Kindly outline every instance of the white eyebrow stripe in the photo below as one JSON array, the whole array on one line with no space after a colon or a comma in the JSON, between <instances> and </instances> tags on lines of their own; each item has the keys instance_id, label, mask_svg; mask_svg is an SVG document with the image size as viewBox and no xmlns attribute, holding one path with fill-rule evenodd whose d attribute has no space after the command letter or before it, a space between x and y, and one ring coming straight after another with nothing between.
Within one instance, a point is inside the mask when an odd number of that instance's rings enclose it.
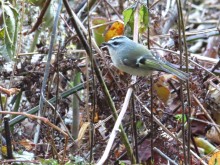
<instances>
[{"instance_id":1,"label":"white eyebrow stripe","mask_svg":"<svg viewBox=\"0 0 220 165\"><path fill-rule=\"evenodd\" d=\"M111 41L113 41L120 38L125 38L125 36L117 36L112 38L111 37Z\"/></svg>"}]
</instances>

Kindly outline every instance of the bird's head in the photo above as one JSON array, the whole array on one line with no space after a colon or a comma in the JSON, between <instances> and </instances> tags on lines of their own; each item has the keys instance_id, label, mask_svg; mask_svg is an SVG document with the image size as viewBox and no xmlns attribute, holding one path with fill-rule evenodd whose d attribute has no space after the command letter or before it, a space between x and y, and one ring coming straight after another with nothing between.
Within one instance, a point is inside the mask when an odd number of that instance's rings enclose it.
<instances>
[{"instance_id":1,"label":"bird's head","mask_svg":"<svg viewBox=\"0 0 220 165\"><path fill-rule=\"evenodd\" d=\"M108 48L110 55L117 54L121 52L123 50L127 48L125 47L130 47L131 41L130 39L125 36L118 36L116 37L115 37L111 39L107 42L105 42L101 45L104 46L106 46Z\"/></svg>"}]
</instances>

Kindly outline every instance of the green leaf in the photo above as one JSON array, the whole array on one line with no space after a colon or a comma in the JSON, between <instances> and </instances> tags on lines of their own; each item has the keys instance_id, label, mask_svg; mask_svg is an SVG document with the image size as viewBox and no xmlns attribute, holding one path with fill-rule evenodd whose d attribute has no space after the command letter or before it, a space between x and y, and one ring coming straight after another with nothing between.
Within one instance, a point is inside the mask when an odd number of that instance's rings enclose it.
<instances>
[{"instance_id":1,"label":"green leaf","mask_svg":"<svg viewBox=\"0 0 220 165\"><path fill-rule=\"evenodd\" d=\"M218 150L218 149L207 140L205 138L199 137L194 137L195 144L199 147L204 149L205 150L205 154L210 154Z\"/></svg>"},{"instance_id":2,"label":"green leaf","mask_svg":"<svg viewBox=\"0 0 220 165\"><path fill-rule=\"evenodd\" d=\"M139 119L136 123L136 127L137 129L141 129L143 126L143 122L140 120Z\"/></svg>"},{"instance_id":3,"label":"green leaf","mask_svg":"<svg viewBox=\"0 0 220 165\"><path fill-rule=\"evenodd\" d=\"M126 165L125 162L121 161L119 161L119 165Z\"/></svg>"},{"instance_id":4,"label":"green leaf","mask_svg":"<svg viewBox=\"0 0 220 165\"><path fill-rule=\"evenodd\" d=\"M174 116L176 120L182 122L182 114L178 114ZM187 120L186 115L184 115L184 124Z\"/></svg>"},{"instance_id":5,"label":"green leaf","mask_svg":"<svg viewBox=\"0 0 220 165\"><path fill-rule=\"evenodd\" d=\"M12 58L15 50L15 46L17 39L17 31L18 17L18 13L16 9L8 2L4 3L2 3L3 12L4 28L4 38L2 39L4 44L5 44L9 57ZM0 32L3 33L3 31Z\"/></svg>"},{"instance_id":6,"label":"green leaf","mask_svg":"<svg viewBox=\"0 0 220 165\"><path fill-rule=\"evenodd\" d=\"M1 95L0 98L1 96L1 104L4 106L6 103L6 96L5 95Z\"/></svg>"},{"instance_id":7,"label":"green leaf","mask_svg":"<svg viewBox=\"0 0 220 165\"><path fill-rule=\"evenodd\" d=\"M38 6L43 6L43 5L45 2L45 0L27 0L27 2L33 5Z\"/></svg>"},{"instance_id":8,"label":"green leaf","mask_svg":"<svg viewBox=\"0 0 220 165\"><path fill-rule=\"evenodd\" d=\"M142 5L139 11L139 32L141 33L145 32L148 26L149 20L149 14L147 8L143 5Z\"/></svg>"},{"instance_id":9,"label":"green leaf","mask_svg":"<svg viewBox=\"0 0 220 165\"><path fill-rule=\"evenodd\" d=\"M143 5L142 5L139 10L139 32L141 33L145 32L146 28L147 29L149 22L149 16L147 8ZM124 21L125 26L129 25L132 30L133 33L134 25L134 15L136 8L136 4L128 8L123 11Z\"/></svg>"},{"instance_id":10,"label":"green leaf","mask_svg":"<svg viewBox=\"0 0 220 165\"><path fill-rule=\"evenodd\" d=\"M98 46L100 46L104 41L104 35L103 35L107 26L108 25L103 25L105 26L101 26L97 28L93 29L92 30L95 40ZM92 20L92 24L93 26L103 24L107 22L107 19L98 17L99 18L95 18Z\"/></svg>"},{"instance_id":11,"label":"green leaf","mask_svg":"<svg viewBox=\"0 0 220 165\"><path fill-rule=\"evenodd\" d=\"M124 10L122 14L123 14L124 18L124 25L127 26L127 23L131 28L133 32L134 26L134 12L136 8L136 4L135 7L133 4L132 6Z\"/></svg>"},{"instance_id":12,"label":"green leaf","mask_svg":"<svg viewBox=\"0 0 220 165\"><path fill-rule=\"evenodd\" d=\"M42 164L43 165L58 165L60 164L56 161L58 160L51 159L45 160L47 159L40 159L40 161Z\"/></svg>"},{"instance_id":13,"label":"green leaf","mask_svg":"<svg viewBox=\"0 0 220 165\"><path fill-rule=\"evenodd\" d=\"M127 23L132 21L133 19L134 21L134 15L135 7L133 6L130 7L124 10L122 14L123 14L124 18L124 23L126 27Z\"/></svg>"},{"instance_id":14,"label":"green leaf","mask_svg":"<svg viewBox=\"0 0 220 165\"><path fill-rule=\"evenodd\" d=\"M3 40L5 35L5 29L3 28L1 29L0 30L0 40Z\"/></svg>"}]
</instances>

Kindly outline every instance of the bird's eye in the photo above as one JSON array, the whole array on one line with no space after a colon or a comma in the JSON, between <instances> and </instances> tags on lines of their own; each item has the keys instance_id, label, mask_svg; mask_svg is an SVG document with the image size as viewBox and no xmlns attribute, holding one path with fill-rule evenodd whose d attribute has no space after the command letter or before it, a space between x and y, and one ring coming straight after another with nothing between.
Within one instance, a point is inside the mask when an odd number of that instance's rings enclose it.
<instances>
[{"instance_id":1,"label":"bird's eye","mask_svg":"<svg viewBox=\"0 0 220 165\"><path fill-rule=\"evenodd\" d=\"M119 42L115 41L112 43L112 44L116 46L119 45Z\"/></svg>"}]
</instances>

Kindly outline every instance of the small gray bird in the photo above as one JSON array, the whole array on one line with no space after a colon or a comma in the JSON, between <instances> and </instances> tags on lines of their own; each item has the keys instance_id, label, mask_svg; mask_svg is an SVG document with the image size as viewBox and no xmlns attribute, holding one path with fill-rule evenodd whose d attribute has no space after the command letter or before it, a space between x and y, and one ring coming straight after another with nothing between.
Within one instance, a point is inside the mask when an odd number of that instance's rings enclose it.
<instances>
[{"instance_id":1,"label":"small gray bird","mask_svg":"<svg viewBox=\"0 0 220 165\"><path fill-rule=\"evenodd\" d=\"M130 74L133 75L142 76L146 76L150 74L154 71L161 71L166 72L172 74L176 76L180 79L185 81L188 79L189 75L186 73L176 68L170 63L162 59L157 55L155 55L149 50L146 47L131 40L125 36L119 36L113 38L107 42L104 42L103 45L107 46L108 49L112 60L114 65L120 70Z\"/></svg>"}]
</instances>

